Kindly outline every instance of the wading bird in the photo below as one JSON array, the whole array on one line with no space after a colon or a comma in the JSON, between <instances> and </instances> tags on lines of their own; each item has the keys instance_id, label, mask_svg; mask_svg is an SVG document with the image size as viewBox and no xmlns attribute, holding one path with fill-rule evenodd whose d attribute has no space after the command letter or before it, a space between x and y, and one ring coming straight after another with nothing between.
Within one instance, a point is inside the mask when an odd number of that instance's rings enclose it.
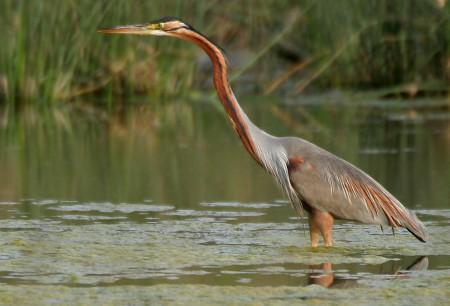
<instances>
[{"instance_id":1,"label":"wading bird","mask_svg":"<svg viewBox=\"0 0 450 306\"><path fill-rule=\"evenodd\" d=\"M224 107L233 126L245 148L255 161L272 175L289 198L294 209L301 214L304 210L308 211L310 230L311 246L316 247L322 234L325 246L332 246L332 231L334 219L354 220L362 223L373 224L395 228L404 227L423 243L427 238L424 226L413 213L407 210L393 195L367 174L355 166L325 150L305 140L294 137L276 137L268 134L252 123L240 106L229 84L227 62L220 47L186 23L176 18L164 18L153 22L144 24L113 27L99 30L100 33L170 36L191 42L201 47L207 54L213 63L213 80L218 96Z\"/></svg>"}]
</instances>

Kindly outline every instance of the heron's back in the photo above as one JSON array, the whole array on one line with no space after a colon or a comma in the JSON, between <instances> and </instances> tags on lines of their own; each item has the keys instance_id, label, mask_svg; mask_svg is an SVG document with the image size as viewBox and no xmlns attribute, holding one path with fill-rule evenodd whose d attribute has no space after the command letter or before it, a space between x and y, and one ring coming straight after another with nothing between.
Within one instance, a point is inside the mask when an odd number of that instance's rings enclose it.
<instances>
[{"instance_id":1,"label":"heron's back","mask_svg":"<svg viewBox=\"0 0 450 306\"><path fill-rule=\"evenodd\" d=\"M289 157L289 172L291 183L301 199L311 207L331 213L335 218L353 220L369 224L379 224L384 226L405 227L421 240L425 240L426 235L422 224L413 213L409 212L396 198L370 176L355 166L319 147L303 139L291 137L281 138Z\"/></svg>"}]
</instances>

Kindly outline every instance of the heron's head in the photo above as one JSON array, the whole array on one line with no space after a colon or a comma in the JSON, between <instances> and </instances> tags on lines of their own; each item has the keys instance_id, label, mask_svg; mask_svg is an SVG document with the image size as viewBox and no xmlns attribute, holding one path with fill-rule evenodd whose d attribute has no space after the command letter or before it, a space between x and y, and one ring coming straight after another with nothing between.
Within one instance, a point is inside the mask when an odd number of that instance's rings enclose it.
<instances>
[{"instance_id":1,"label":"heron's head","mask_svg":"<svg viewBox=\"0 0 450 306\"><path fill-rule=\"evenodd\" d=\"M114 34L124 34L145 35L168 36L178 36L182 38L186 31L193 29L190 26L176 18L170 17L167 17L145 24L130 25L122 26L117 26L109 28L100 29L97 31L101 33Z\"/></svg>"}]
</instances>

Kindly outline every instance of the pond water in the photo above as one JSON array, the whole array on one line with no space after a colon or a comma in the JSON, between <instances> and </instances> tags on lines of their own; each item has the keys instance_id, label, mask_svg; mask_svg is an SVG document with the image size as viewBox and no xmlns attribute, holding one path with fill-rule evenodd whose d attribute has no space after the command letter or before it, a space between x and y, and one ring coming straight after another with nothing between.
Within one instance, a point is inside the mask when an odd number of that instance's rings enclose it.
<instances>
[{"instance_id":1,"label":"pond water","mask_svg":"<svg viewBox=\"0 0 450 306\"><path fill-rule=\"evenodd\" d=\"M342 221L336 223L334 248L310 248L306 219L297 217L270 177L248 156L220 110L210 103L195 103L191 105L177 101L152 107L139 105L106 114L88 104L45 112L29 110L0 127L0 303L5 304L210 304L336 304L399 305L448 303L450 295L450 117L448 106L422 107L431 103L391 102L366 103L362 106L331 101L319 105L313 102L297 106L277 106L258 99L251 100L244 106L255 123L275 135L295 135L312 141L359 166L378 180L425 223L431 239L424 245L404 230L382 232L379 227Z\"/></svg>"}]
</instances>

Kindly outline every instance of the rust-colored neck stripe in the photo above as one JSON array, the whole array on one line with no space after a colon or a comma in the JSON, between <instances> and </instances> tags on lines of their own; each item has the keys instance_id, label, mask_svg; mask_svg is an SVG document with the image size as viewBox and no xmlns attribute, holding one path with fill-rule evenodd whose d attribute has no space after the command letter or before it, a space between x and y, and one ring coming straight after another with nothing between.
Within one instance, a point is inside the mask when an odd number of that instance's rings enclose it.
<instances>
[{"instance_id":1,"label":"rust-colored neck stripe","mask_svg":"<svg viewBox=\"0 0 450 306\"><path fill-rule=\"evenodd\" d=\"M197 32L186 30L183 34L177 35L178 37L192 42L200 46L208 55L213 63L214 71L213 79L216 90L221 101L235 130L240 138L245 148L256 161L261 165L262 164L257 152L249 130L249 126L246 117L235 98L228 83L228 71L224 55L217 46L216 46L206 38Z\"/></svg>"}]
</instances>

